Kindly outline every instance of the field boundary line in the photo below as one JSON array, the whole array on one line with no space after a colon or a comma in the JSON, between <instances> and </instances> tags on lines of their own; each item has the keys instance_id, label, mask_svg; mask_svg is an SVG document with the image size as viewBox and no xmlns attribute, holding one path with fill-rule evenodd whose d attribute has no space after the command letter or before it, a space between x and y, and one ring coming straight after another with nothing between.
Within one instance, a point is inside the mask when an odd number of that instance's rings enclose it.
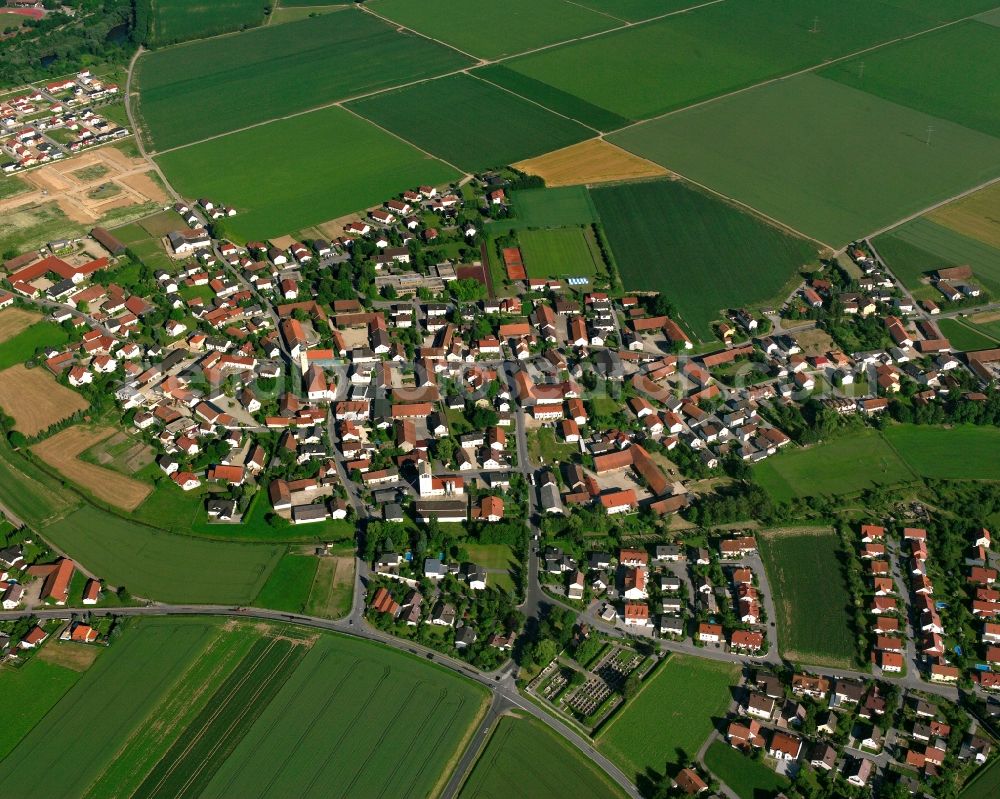
<instances>
[{"instance_id":1,"label":"field boundary line","mask_svg":"<svg viewBox=\"0 0 1000 799\"><path fill-rule=\"evenodd\" d=\"M584 10L589 11L604 16L622 23L628 27L637 23L614 15L606 11L602 11L595 8L591 8L574 1L575 0L563 0L566 4L575 6Z\"/></svg>"},{"instance_id":2,"label":"field boundary line","mask_svg":"<svg viewBox=\"0 0 1000 799\"><path fill-rule=\"evenodd\" d=\"M602 131L576 118L550 108L535 100L524 96L506 87L489 80L476 75L471 71L467 69L466 74L470 77L497 88L536 106L550 113L581 125L593 131L598 135L593 138L601 138ZM528 160L533 157L539 157L547 153L542 153L537 156L532 156L527 159L520 160ZM583 141L590 141L593 139L586 139Z\"/></svg>"},{"instance_id":3,"label":"field boundary line","mask_svg":"<svg viewBox=\"0 0 1000 799\"><path fill-rule=\"evenodd\" d=\"M377 19L393 28L398 32L404 31L459 53L478 62L477 65L483 65L486 63L483 58L464 51L455 46L411 28L401 23L397 22L374 11L366 4L362 3L357 5L359 10Z\"/></svg>"}]
</instances>

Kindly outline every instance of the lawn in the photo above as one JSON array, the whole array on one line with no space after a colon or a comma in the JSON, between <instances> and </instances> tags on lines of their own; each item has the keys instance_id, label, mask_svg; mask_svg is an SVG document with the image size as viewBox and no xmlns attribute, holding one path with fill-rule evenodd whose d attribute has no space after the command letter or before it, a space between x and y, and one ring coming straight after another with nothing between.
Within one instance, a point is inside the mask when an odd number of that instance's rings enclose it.
<instances>
[{"instance_id":1,"label":"lawn","mask_svg":"<svg viewBox=\"0 0 1000 799\"><path fill-rule=\"evenodd\" d=\"M16 335L0 343L0 371L17 364L21 364L33 358L37 351L45 347L60 347L68 341L68 333L60 326L51 322L40 321L23 330Z\"/></svg>"},{"instance_id":2,"label":"lawn","mask_svg":"<svg viewBox=\"0 0 1000 799\"><path fill-rule=\"evenodd\" d=\"M45 661L36 656L19 668L8 665L0 668L0 696L6 697L4 723L0 728L0 760L7 756L35 725L39 723L51 709L82 676L80 672ZM50 642L49 646L59 644Z\"/></svg>"},{"instance_id":3,"label":"lawn","mask_svg":"<svg viewBox=\"0 0 1000 799\"><path fill-rule=\"evenodd\" d=\"M462 74L426 82L347 103L349 108L447 162L467 171L476 171L511 163L579 142L595 134L592 130L481 80Z\"/></svg>"},{"instance_id":4,"label":"lawn","mask_svg":"<svg viewBox=\"0 0 1000 799\"><path fill-rule=\"evenodd\" d=\"M963 425L950 428L899 424L887 427L884 432L885 438L892 447L913 470L924 477L935 479L974 480L1000 480L1000 459L996 456L1000 448L1000 427Z\"/></svg>"},{"instance_id":5,"label":"lawn","mask_svg":"<svg viewBox=\"0 0 1000 799\"><path fill-rule=\"evenodd\" d=\"M754 478L775 501L783 502L797 497L848 494L879 486L890 486L915 480L915 475L876 430L866 428L805 448L786 450L767 459L753 468Z\"/></svg>"},{"instance_id":6,"label":"lawn","mask_svg":"<svg viewBox=\"0 0 1000 799\"><path fill-rule=\"evenodd\" d=\"M814 244L790 235L733 206L677 181L660 180L594 188L590 191L602 220L625 290L655 290L665 292L675 304L690 333L705 341L712 338L711 324L725 308L761 304L776 298L799 268L818 258Z\"/></svg>"},{"instance_id":7,"label":"lawn","mask_svg":"<svg viewBox=\"0 0 1000 799\"><path fill-rule=\"evenodd\" d=\"M563 279L571 277L594 278L602 264L600 253L594 240L592 231L578 227L537 230L523 230L519 232L518 239L528 276L534 278L554 278Z\"/></svg>"},{"instance_id":8,"label":"lawn","mask_svg":"<svg viewBox=\"0 0 1000 799\"><path fill-rule=\"evenodd\" d=\"M147 5L150 14L147 40L150 46L159 47L187 40L206 37L259 25L265 20L264 5L271 5L263 0L214 0L210 3L193 3L189 0L139 0L139 5Z\"/></svg>"},{"instance_id":9,"label":"lawn","mask_svg":"<svg viewBox=\"0 0 1000 799\"><path fill-rule=\"evenodd\" d=\"M329 795L333 785L342 796L423 796L436 794L448 778L456 754L489 698L482 688L422 660L365 641L337 636L322 636L274 698L258 715L255 722L201 794L204 799L237 796L243 797Z\"/></svg>"},{"instance_id":10,"label":"lawn","mask_svg":"<svg viewBox=\"0 0 1000 799\"><path fill-rule=\"evenodd\" d=\"M455 171L342 109L332 108L272 123L160 156L156 159L178 191L186 197L211 196L234 205L241 213L229 221L230 230L244 238L268 238L317 224L381 202L409 186L446 183L459 176ZM277 147L281 142L295 142L295 146ZM267 178L262 178L261 167L267 164Z\"/></svg>"},{"instance_id":11,"label":"lawn","mask_svg":"<svg viewBox=\"0 0 1000 799\"><path fill-rule=\"evenodd\" d=\"M91 506L86 506L41 529L42 535L60 549L114 586L124 586L134 595L169 602L182 602L230 604L249 604L257 595L284 551L283 546L209 541L170 533L120 518Z\"/></svg>"},{"instance_id":12,"label":"lawn","mask_svg":"<svg viewBox=\"0 0 1000 799\"><path fill-rule=\"evenodd\" d=\"M261 27L243 34L169 48L144 55L138 63L139 109L147 140L160 151L353 96L448 72L469 65L471 60L450 49L417 36L400 33L395 28L357 9L281 25ZM338 160L335 155L306 146L294 147L313 160ZM295 138L276 136L271 147L278 150L278 142L291 142ZM254 180L261 181L255 169Z\"/></svg>"},{"instance_id":13,"label":"lawn","mask_svg":"<svg viewBox=\"0 0 1000 799\"><path fill-rule=\"evenodd\" d=\"M598 221L597 212L590 194L585 186L568 186L549 189L530 189L512 192L512 201L516 214L516 222L529 227L564 227L589 224ZM501 227L507 224L507 220L502 220L496 224Z\"/></svg>"},{"instance_id":14,"label":"lawn","mask_svg":"<svg viewBox=\"0 0 1000 799\"><path fill-rule=\"evenodd\" d=\"M813 66L931 26L925 18L892 4L855 0L730 0L693 11L531 54L506 62L508 68L626 119L644 119ZM548 89L526 95L544 104L549 95Z\"/></svg>"},{"instance_id":15,"label":"lawn","mask_svg":"<svg viewBox=\"0 0 1000 799\"><path fill-rule=\"evenodd\" d=\"M1000 135L1000 82L968 79L971 74L997 74L1000 70L1000 28L977 21L967 21L892 45L824 69L819 74L888 100L993 136Z\"/></svg>"},{"instance_id":16,"label":"lawn","mask_svg":"<svg viewBox=\"0 0 1000 799\"><path fill-rule=\"evenodd\" d=\"M912 289L919 288L923 277L929 272L944 267L966 265L972 266L975 282L980 282L985 288L1000 294L1000 248L970 237L938 223L927 217L921 217L893 229L890 233L877 237L874 242L876 248L888 266L906 286Z\"/></svg>"},{"instance_id":17,"label":"lawn","mask_svg":"<svg viewBox=\"0 0 1000 799\"><path fill-rule=\"evenodd\" d=\"M731 700L730 687L739 680L739 668L734 664L675 654L644 681L636 697L614 716L609 724L600 731L597 746L632 778L647 775L647 768L662 774L665 763L677 764L694 755L711 732L717 719L724 717Z\"/></svg>"},{"instance_id":18,"label":"lawn","mask_svg":"<svg viewBox=\"0 0 1000 799\"><path fill-rule=\"evenodd\" d=\"M609 141L744 203L820 241L837 246L881 228L1000 174L1000 140L809 73L758 88L610 135ZM934 136L928 144L928 128Z\"/></svg>"},{"instance_id":19,"label":"lawn","mask_svg":"<svg viewBox=\"0 0 1000 799\"><path fill-rule=\"evenodd\" d=\"M510 793L512 775L517 774L519 799L550 799L559 795L576 799L601 799L624 796L622 789L578 750L541 723L531 718L508 717L501 718L463 787L458 799L493 799Z\"/></svg>"},{"instance_id":20,"label":"lawn","mask_svg":"<svg viewBox=\"0 0 1000 799\"><path fill-rule=\"evenodd\" d=\"M622 23L605 15L562 0L507 0L502 3L483 2L465 3L458 10L453 0L422 0L418 3L407 0L374 0L368 4L371 10L396 22L480 58L493 59L506 56L615 27Z\"/></svg>"},{"instance_id":21,"label":"lawn","mask_svg":"<svg viewBox=\"0 0 1000 799\"><path fill-rule=\"evenodd\" d=\"M708 749L704 758L706 767L742 799L758 799L762 796L773 796L789 787L789 781L775 772L761 761L749 758L722 741L716 741Z\"/></svg>"},{"instance_id":22,"label":"lawn","mask_svg":"<svg viewBox=\"0 0 1000 799\"><path fill-rule=\"evenodd\" d=\"M326 618L337 619L347 616L351 609L354 595L355 579L355 566L354 551L352 547L345 547L320 558L305 608L305 612L309 615Z\"/></svg>"},{"instance_id":23,"label":"lawn","mask_svg":"<svg viewBox=\"0 0 1000 799\"><path fill-rule=\"evenodd\" d=\"M943 334L949 341L953 349L965 351L972 351L992 348L998 345L996 340L954 318L946 318L939 321L938 326Z\"/></svg>"},{"instance_id":24,"label":"lawn","mask_svg":"<svg viewBox=\"0 0 1000 799\"><path fill-rule=\"evenodd\" d=\"M5 791L11 796L82 796L134 731L157 707L182 672L199 657L216 634L221 621L201 619L148 619L122 636L83 676L0 764L5 780Z\"/></svg>"},{"instance_id":25,"label":"lawn","mask_svg":"<svg viewBox=\"0 0 1000 799\"><path fill-rule=\"evenodd\" d=\"M855 639L850 625L852 599L847 590L842 563L844 556L841 540L834 531L824 528L810 530L768 531L758 536L762 559L766 568L769 586L776 606L779 647L782 656L792 660L837 667L850 667L855 655Z\"/></svg>"},{"instance_id":26,"label":"lawn","mask_svg":"<svg viewBox=\"0 0 1000 799\"><path fill-rule=\"evenodd\" d=\"M543 427L529 433L528 438L529 455L534 462L552 464L560 461L569 461L580 451L578 445L567 442L556 436L554 429Z\"/></svg>"},{"instance_id":27,"label":"lawn","mask_svg":"<svg viewBox=\"0 0 1000 799\"><path fill-rule=\"evenodd\" d=\"M252 604L256 607L286 611L294 613L301 613L305 610L316 575L319 559L314 556L286 554L280 559Z\"/></svg>"},{"instance_id":28,"label":"lawn","mask_svg":"<svg viewBox=\"0 0 1000 799\"><path fill-rule=\"evenodd\" d=\"M506 569L517 563L516 559L510 547L504 544L476 544L466 541L461 545L469 554L470 560L480 566L487 569Z\"/></svg>"}]
</instances>

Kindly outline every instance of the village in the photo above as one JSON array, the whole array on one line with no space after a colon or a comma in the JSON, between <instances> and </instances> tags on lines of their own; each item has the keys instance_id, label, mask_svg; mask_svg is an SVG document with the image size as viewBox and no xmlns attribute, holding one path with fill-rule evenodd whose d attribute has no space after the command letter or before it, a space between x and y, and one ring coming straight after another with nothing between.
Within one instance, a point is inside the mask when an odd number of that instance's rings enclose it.
<instances>
[{"instance_id":1,"label":"village","mask_svg":"<svg viewBox=\"0 0 1000 799\"><path fill-rule=\"evenodd\" d=\"M215 197L177 203L156 214L141 257L116 229L94 228L88 237L9 258L0 307L36 308L70 332L70 344L37 351L33 366L84 397L112 396L130 433L153 449L158 470L181 494L205 489L204 512L211 525L240 525L266 500L269 524L307 530L339 521L356 529L365 618L374 628L460 658L486 671L503 667L522 646L544 651L524 624L555 606L571 614L578 643L593 637L608 646L584 667L539 661L527 690L560 715L594 728L623 701L625 687L671 650L736 663L748 673L780 668L774 598L753 529L704 530L686 519L711 497L711 481L773 457L795 443L785 424L802 425L804 407L813 402L844 424L875 424L904 386L924 405L959 395L984 403L1000 363L1000 350L956 353L933 323L937 304L913 305L870 249L860 243L848 252L863 277L852 280L835 264L797 288L780 312L730 311L713 347L698 346L653 294L617 295L591 278L530 278L516 246L491 253L479 234L485 224L510 212L501 180L490 174L469 188L418 186L345 223L341 237L231 242L225 228L237 211ZM782 775L803 766L840 773L855 788L897 764L933 777L952 748L961 765L983 763L990 750L973 732L950 737L937 712L913 724L909 695L954 696L959 682L981 697L1000 689L1000 593L987 529L970 545L968 606L980 627L980 665L965 673L951 662L927 561L926 530L866 524L858 531L870 616L870 674L795 676L789 686L743 682L727 740L742 751L765 750ZM31 531L21 530L0 553L4 611L66 607L74 562L27 546ZM835 345L817 351L815 331L833 305L842 316L876 321L875 346L847 353ZM52 633L90 644L106 634L92 618L74 618L69 626L11 627L3 646L8 657L23 657ZM971 273L940 272L934 285L972 295ZM84 606L117 592L93 575L81 587Z\"/></svg>"}]
</instances>

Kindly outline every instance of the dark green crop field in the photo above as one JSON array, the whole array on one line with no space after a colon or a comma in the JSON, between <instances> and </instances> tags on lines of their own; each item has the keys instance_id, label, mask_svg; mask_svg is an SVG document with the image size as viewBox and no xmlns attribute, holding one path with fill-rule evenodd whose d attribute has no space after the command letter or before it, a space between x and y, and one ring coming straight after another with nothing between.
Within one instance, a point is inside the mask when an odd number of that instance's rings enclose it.
<instances>
[{"instance_id":1,"label":"dark green crop field","mask_svg":"<svg viewBox=\"0 0 1000 799\"><path fill-rule=\"evenodd\" d=\"M444 160L462 169L474 171L519 161L591 138L594 131L518 97L491 84L467 75L455 75L347 103L348 108Z\"/></svg>"},{"instance_id":2,"label":"dark green crop field","mask_svg":"<svg viewBox=\"0 0 1000 799\"><path fill-rule=\"evenodd\" d=\"M855 642L850 623L852 609L842 564L842 544L837 534L827 527L813 530L772 530L758 536L758 542L776 607L779 648L782 656L793 660L839 667L849 667L854 660Z\"/></svg>"},{"instance_id":3,"label":"dark green crop field","mask_svg":"<svg viewBox=\"0 0 1000 799\"><path fill-rule=\"evenodd\" d=\"M706 341L711 337L711 324L726 307L749 305L774 299L798 269L818 257L815 245L788 234L731 205L675 181L652 181L594 188L590 191L603 223L626 290L656 290L665 292L674 302L690 333Z\"/></svg>"},{"instance_id":4,"label":"dark green crop field","mask_svg":"<svg viewBox=\"0 0 1000 799\"><path fill-rule=\"evenodd\" d=\"M508 794L512 774L518 774L518 799L550 799L557 796L571 796L577 799L606 799L624 796L620 788L580 752L535 719L502 717L459 795L459 799L492 799Z\"/></svg>"},{"instance_id":5,"label":"dark green crop field","mask_svg":"<svg viewBox=\"0 0 1000 799\"><path fill-rule=\"evenodd\" d=\"M609 141L752 207L824 243L837 246L870 233L1000 175L1000 140L809 73L757 88L612 134Z\"/></svg>"},{"instance_id":6,"label":"dark green crop field","mask_svg":"<svg viewBox=\"0 0 1000 799\"><path fill-rule=\"evenodd\" d=\"M260 25L265 19L265 5L270 5L261 0L203 0L199 3L188 0L138 0L149 8L150 15L148 41L151 46L157 47L179 42L226 33Z\"/></svg>"},{"instance_id":7,"label":"dark green crop field","mask_svg":"<svg viewBox=\"0 0 1000 799\"><path fill-rule=\"evenodd\" d=\"M1000 136L1000 82L992 80L970 80L971 75L997 75L1000 71L1000 28L975 21L968 21L865 54L820 71L821 75L888 100L993 136Z\"/></svg>"},{"instance_id":8,"label":"dark green crop field","mask_svg":"<svg viewBox=\"0 0 1000 799\"><path fill-rule=\"evenodd\" d=\"M563 0L506 0L502 2L474 2L458 5L450 0L374 0L368 4L373 11L398 23L478 57L491 59L509 55L619 26L621 22L606 15Z\"/></svg>"},{"instance_id":9,"label":"dark green crop field","mask_svg":"<svg viewBox=\"0 0 1000 799\"><path fill-rule=\"evenodd\" d=\"M139 110L146 139L160 151L356 95L440 74L469 65L471 60L450 49L414 35L399 32L368 14L353 10L249 31L242 34L169 48L144 55L138 63Z\"/></svg>"},{"instance_id":10,"label":"dark green crop field","mask_svg":"<svg viewBox=\"0 0 1000 799\"><path fill-rule=\"evenodd\" d=\"M235 235L244 238L267 238L295 231L379 203L407 187L425 184L442 185L458 177L458 172L337 106L285 120L281 120L158 156L158 162L180 194L191 197L210 196L235 206L240 213L228 223Z\"/></svg>"}]
</instances>

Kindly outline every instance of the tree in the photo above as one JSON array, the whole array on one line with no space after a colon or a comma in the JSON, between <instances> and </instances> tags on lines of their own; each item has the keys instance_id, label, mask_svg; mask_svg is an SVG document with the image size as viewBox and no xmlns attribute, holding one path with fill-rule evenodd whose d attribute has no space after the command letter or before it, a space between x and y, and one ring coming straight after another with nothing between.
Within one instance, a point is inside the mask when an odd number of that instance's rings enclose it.
<instances>
[{"instance_id":1,"label":"tree","mask_svg":"<svg viewBox=\"0 0 1000 799\"><path fill-rule=\"evenodd\" d=\"M548 638L544 638L538 642L535 648L533 661L534 660L535 665L542 666L546 665L556 658L558 654L558 648L555 641Z\"/></svg>"},{"instance_id":2,"label":"tree","mask_svg":"<svg viewBox=\"0 0 1000 799\"><path fill-rule=\"evenodd\" d=\"M625 680L622 685L622 694L625 699L628 700L632 698L638 693L641 683L639 676L633 671Z\"/></svg>"}]
</instances>

